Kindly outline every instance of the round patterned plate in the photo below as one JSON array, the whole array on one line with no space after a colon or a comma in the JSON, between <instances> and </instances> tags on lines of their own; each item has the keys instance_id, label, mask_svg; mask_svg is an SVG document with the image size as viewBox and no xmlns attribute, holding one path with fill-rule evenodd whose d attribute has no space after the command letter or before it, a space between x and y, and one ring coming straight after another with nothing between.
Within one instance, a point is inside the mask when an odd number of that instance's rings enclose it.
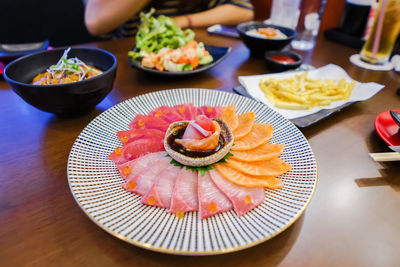
<instances>
[{"instance_id":1,"label":"round patterned plate","mask_svg":"<svg viewBox=\"0 0 400 267\"><path fill-rule=\"evenodd\" d=\"M75 142L71 150L68 162L68 178L71 191L82 210L101 228L120 239L140 247L164 253L192 255L220 254L240 250L256 245L273 237L289 227L302 213L309 203L315 189L317 178L317 168L315 158L308 142L300 131L289 121L265 105L245 97L220 91L203 89L173 89L145 94L125 101L100 114L84 129ZM263 123L269 123L275 128L270 143L283 143L285 147L281 158L292 165L292 170L281 177L285 186L278 190L265 189L265 200L261 205L239 218L232 210L202 220L197 212L189 212L179 219L173 214L168 213L166 209L143 205L140 202L141 197L122 188L123 180L114 163L106 158L116 147L121 145L116 135L117 131L128 129L129 122L138 114L146 114L151 110L162 105L172 106L185 103L192 103L196 106L207 105L236 105L239 113L250 111L256 112L256 121Z\"/></svg>"}]
</instances>

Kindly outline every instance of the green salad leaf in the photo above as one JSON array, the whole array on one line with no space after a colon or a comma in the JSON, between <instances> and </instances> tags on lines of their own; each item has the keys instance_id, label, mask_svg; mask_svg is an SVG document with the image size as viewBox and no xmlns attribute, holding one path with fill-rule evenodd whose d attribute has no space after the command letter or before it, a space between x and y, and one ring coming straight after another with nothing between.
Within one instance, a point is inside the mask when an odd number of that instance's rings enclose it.
<instances>
[{"instance_id":1,"label":"green salad leaf","mask_svg":"<svg viewBox=\"0 0 400 267\"><path fill-rule=\"evenodd\" d=\"M157 18L153 16L155 9L153 8L147 13L140 12L140 17L141 22L136 37L136 50L128 53L129 56L135 59L143 57L141 53L143 51L149 53L153 52L156 53L162 48L167 47L174 49L184 46L190 41L194 40L194 32L189 29L183 30L178 27L171 18L163 15L158 16Z\"/></svg>"},{"instance_id":2,"label":"green salad leaf","mask_svg":"<svg viewBox=\"0 0 400 267\"><path fill-rule=\"evenodd\" d=\"M202 166L190 166L184 165L171 158L170 164L182 168L186 168L186 170L191 170L192 172L199 171L199 174L200 172L201 176L204 176L206 172L213 169L213 165L219 163L226 163L229 158L234 155L230 152L229 152L220 160L210 165ZM168 154L165 156L170 157L172 157Z\"/></svg>"}]
</instances>

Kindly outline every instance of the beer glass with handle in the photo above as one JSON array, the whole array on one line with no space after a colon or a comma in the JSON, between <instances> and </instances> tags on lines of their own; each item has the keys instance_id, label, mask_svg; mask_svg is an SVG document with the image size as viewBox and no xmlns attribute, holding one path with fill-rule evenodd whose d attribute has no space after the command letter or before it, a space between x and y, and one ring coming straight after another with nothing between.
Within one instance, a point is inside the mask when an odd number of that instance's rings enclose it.
<instances>
[{"instance_id":1,"label":"beer glass with handle","mask_svg":"<svg viewBox=\"0 0 400 267\"><path fill-rule=\"evenodd\" d=\"M372 64L383 64L388 62L390 56L396 40L400 32L400 0L380 0L379 6L375 17L373 26L369 37L363 47L360 54L362 60Z\"/></svg>"}]
</instances>

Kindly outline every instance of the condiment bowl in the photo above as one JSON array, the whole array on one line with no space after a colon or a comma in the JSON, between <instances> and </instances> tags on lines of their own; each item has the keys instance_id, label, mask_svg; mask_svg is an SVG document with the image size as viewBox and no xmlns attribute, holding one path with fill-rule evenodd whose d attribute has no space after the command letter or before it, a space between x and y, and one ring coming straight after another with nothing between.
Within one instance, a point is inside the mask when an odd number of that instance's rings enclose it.
<instances>
[{"instance_id":1,"label":"condiment bowl","mask_svg":"<svg viewBox=\"0 0 400 267\"><path fill-rule=\"evenodd\" d=\"M248 22L242 23L237 26L237 30L241 39L244 43L250 50L254 54L262 54L267 51L276 50L281 50L287 45L294 39L296 35L296 31L292 29L285 27L275 25L267 24L263 22L259 21L252 21ZM268 27L273 28L279 30L286 35L286 38L278 39L270 39L249 35L247 32L254 29L265 28Z\"/></svg>"},{"instance_id":2,"label":"condiment bowl","mask_svg":"<svg viewBox=\"0 0 400 267\"><path fill-rule=\"evenodd\" d=\"M70 58L77 57L86 64L93 66L103 71L103 73L93 78L71 83L51 85L31 85L33 79L37 74L45 72L51 65L56 64L63 54L64 49L57 49L44 51L28 55L17 59L7 65L4 71L4 77L6 81L14 91L29 104L41 110L60 115L77 115L86 113L94 109L98 103L102 101L105 97L112 89L115 78L117 65L117 61L114 55L104 50L91 48L72 48L67 56Z\"/></svg>"},{"instance_id":3,"label":"condiment bowl","mask_svg":"<svg viewBox=\"0 0 400 267\"><path fill-rule=\"evenodd\" d=\"M303 61L301 56L299 54L289 51L269 51L264 54L264 56L268 69L272 72L280 72L292 69L296 69L297 68L301 65ZM293 62L285 62L284 60L285 58L289 58L293 60Z\"/></svg>"},{"instance_id":4,"label":"condiment bowl","mask_svg":"<svg viewBox=\"0 0 400 267\"><path fill-rule=\"evenodd\" d=\"M221 135L224 135L225 142L220 150L210 155L203 157L190 157L173 149L168 142L169 137L175 133L177 128L186 127L190 121L178 121L171 124L167 130L164 141L164 147L167 153L174 159L178 162L184 165L189 166L203 166L210 165L217 162L223 158L230 150L233 144L234 140L233 133L225 123L223 120L214 119L220 124L221 128Z\"/></svg>"}]
</instances>

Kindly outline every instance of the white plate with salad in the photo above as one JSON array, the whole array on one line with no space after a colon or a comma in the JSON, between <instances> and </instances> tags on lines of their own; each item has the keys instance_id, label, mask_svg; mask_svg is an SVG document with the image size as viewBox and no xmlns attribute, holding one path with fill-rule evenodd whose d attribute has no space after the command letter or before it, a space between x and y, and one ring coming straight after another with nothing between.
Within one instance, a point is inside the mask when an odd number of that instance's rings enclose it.
<instances>
[{"instance_id":1,"label":"white plate with salad","mask_svg":"<svg viewBox=\"0 0 400 267\"><path fill-rule=\"evenodd\" d=\"M156 18L153 16L154 10L149 11L151 12L141 14L141 23L136 38L136 46L128 53L130 66L134 67L150 73L165 75L185 75L192 74L208 70L224 59L231 51L231 47L222 47L207 45L201 42L195 41L194 33L191 29L182 30L175 24L171 18L162 15Z\"/></svg>"}]
</instances>

